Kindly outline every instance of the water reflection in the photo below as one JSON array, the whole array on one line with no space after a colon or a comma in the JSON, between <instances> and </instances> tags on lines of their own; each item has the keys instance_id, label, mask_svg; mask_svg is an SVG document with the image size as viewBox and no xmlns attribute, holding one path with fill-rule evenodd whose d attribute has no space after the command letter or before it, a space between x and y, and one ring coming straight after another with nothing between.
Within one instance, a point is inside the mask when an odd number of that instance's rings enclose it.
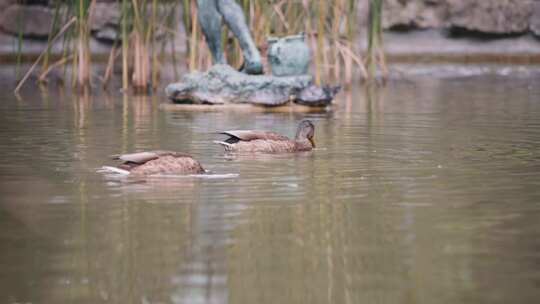
<instances>
[{"instance_id":1,"label":"water reflection","mask_svg":"<svg viewBox=\"0 0 540 304\"><path fill-rule=\"evenodd\" d=\"M166 112L159 109L161 97L88 95L65 96L53 91L46 95L26 93L19 102L7 94L1 107L0 148L3 153L0 163L0 240L4 250L0 250L0 300L7 303L135 303L485 303L532 302L539 297L538 215L540 210L540 103L540 90L528 80L492 78L453 79L392 82L385 88L354 88L340 95L338 104L328 113L306 113ZM109 155L149 149L166 149L190 152L215 174L231 174L232 178L158 178L146 180L112 179L95 172L108 161ZM212 143L218 130L248 128L271 129L284 134L294 134L298 122L306 117L315 122L318 148L304 155L230 155Z\"/></svg>"}]
</instances>

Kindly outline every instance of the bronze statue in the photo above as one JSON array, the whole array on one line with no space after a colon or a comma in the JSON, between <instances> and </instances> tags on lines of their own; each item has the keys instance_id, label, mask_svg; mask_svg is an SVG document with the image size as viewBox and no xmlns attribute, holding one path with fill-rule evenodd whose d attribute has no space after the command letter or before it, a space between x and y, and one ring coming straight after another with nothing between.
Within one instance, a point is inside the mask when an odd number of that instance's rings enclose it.
<instances>
[{"instance_id":1,"label":"bronze statue","mask_svg":"<svg viewBox=\"0 0 540 304\"><path fill-rule=\"evenodd\" d=\"M222 19L237 38L243 53L244 61L240 71L250 74L263 74L263 69L261 61L261 56L252 38L249 30L241 7L233 0L197 0L198 6L198 17L201 28L213 57L214 64L226 64L226 60L221 45L221 27Z\"/></svg>"},{"instance_id":2,"label":"bronze statue","mask_svg":"<svg viewBox=\"0 0 540 304\"><path fill-rule=\"evenodd\" d=\"M291 102L305 106L311 106L317 108L323 108L330 105L339 88L331 86L321 86L314 84L313 78L309 73L311 55L303 33L285 37L268 39L268 61L271 75L258 75L263 73L263 67L261 61L261 56L250 34L242 8L233 0L198 0L198 16L200 24L213 58L214 64L207 72L194 71L184 75L180 82L169 84L166 88L166 95L176 103L207 104L223 104L248 103L256 105L273 106L283 105ZM222 19L238 39L244 58L243 64L239 72L227 64L221 44L221 29ZM307 149L311 146L301 137L302 141L301 147L293 140L274 143L265 149L274 151ZM252 146L252 142L246 143L242 142L238 147L249 147L246 149L260 149Z\"/></svg>"}]
</instances>

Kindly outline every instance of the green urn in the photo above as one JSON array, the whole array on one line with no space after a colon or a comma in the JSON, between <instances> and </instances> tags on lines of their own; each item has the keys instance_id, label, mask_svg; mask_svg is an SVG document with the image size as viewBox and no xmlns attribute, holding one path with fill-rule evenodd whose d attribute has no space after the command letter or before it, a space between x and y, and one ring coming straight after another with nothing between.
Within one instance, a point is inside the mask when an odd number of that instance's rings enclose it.
<instances>
[{"instance_id":1,"label":"green urn","mask_svg":"<svg viewBox=\"0 0 540 304\"><path fill-rule=\"evenodd\" d=\"M307 74L311 57L310 51L308 46L305 42L305 36L303 32L299 34L280 38L272 37L268 37L268 51L267 55L273 76L290 76Z\"/></svg>"}]
</instances>

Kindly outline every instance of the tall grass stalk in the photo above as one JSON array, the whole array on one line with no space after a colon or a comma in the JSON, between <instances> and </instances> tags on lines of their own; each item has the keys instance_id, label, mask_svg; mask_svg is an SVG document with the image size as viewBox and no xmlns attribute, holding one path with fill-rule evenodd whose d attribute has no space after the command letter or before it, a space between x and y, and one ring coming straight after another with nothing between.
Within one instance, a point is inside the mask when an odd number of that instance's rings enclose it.
<instances>
[{"instance_id":1,"label":"tall grass stalk","mask_svg":"<svg viewBox=\"0 0 540 304\"><path fill-rule=\"evenodd\" d=\"M76 60L76 71L75 75L77 80L76 84L82 89L86 89L90 86L91 66L90 48L89 43L90 36L89 23L91 19L95 0L74 0L75 2L74 9L77 20L77 39L76 54L74 57Z\"/></svg>"},{"instance_id":2,"label":"tall grass stalk","mask_svg":"<svg viewBox=\"0 0 540 304\"><path fill-rule=\"evenodd\" d=\"M54 11L52 23L49 32L47 40L47 45L46 50L41 67L42 73L39 79L39 82L46 82L46 76L51 70L49 67L50 55L52 46L51 41L58 30L58 25L60 17L61 7L61 2L57 0L54 3Z\"/></svg>"},{"instance_id":3,"label":"tall grass stalk","mask_svg":"<svg viewBox=\"0 0 540 304\"><path fill-rule=\"evenodd\" d=\"M160 65L158 59L158 51L157 46L158 48L156 37L157 15L157 0L152 0L151 9L151 19L149 28L148 32L148 36L147 40L151 47L151 81L152 89L157 89Z\"/></svg>"},{"instance_id":4,"label":"tall grass stalk","mask_svg":"<svg viewBox=\"0 0 540 304\"><path fill-rule=\"evenodd\" d=\"M128 16L129 0L122 0L121 9L122 13L121 18L121 28L122 50L122 88L124 92L127 92L129 88L129 68L128 70L129 64L129 47L128 24Z\"/></svg>"},{"instance_id":5,"label":"tall grass stalk","mask_svg":"<svg viewBox=\"0 0 540 304\"><path fill-rule=\"evenodd\" d=\"M22 52L23 36L23 32L22 21L19 14L18 14L17 21L18 32L17 35L16 58L15 77L16 81L20 79L21 68L22 58Z\"/></svg>"},{"instance_id":6,"label":"tall grass stalk","mask_svg":"<svg viewBox=\"0 0 540 304\"><path fill-rule=\"evenodd\" d=\"M198 49L199 41L198 37L203 37L199 34L198 23L198 18L197 9L195 1L191 0L189 8L191 11L191 20L190 25L191 33L189 47L190 47L189 52L189 71L193 71L197 69L196 64L197 53ZM188 8L183 8L186 9Z\"/></svg>"},{"instance_id":7,"label":"tall grass stalk","mask_svg":"<svg viewBox=\"0 0 540 304\"><path fill-rule=\"evenodd\" d=\"M22 86L37 66L45 54L46 50L41 53L37 59L25 75L19 82L14 91L15 94L18 94L19 91ZM71 20L66 23L58 33L51 41L50 43L52 44L58 40L77 20L74 16Z\"/></svg>"},{"instance_id":8,"label":"tall grass stalk","mask_svg":"<svg viewBox=\"0 0 540 304\"><path fill-rule=\"evenodd\" d=\"M112 78L114 67L114 63L115 63L118 52L117 51L117 47L116 42L115 42L111 49L107 63L106 69L103 78L103 89L107 89L110 82Z\"/></svg>"},{"instance_id":9,"label":"tall grass stalk","mask_svg":"<svg viewBox=\"0 0 540 304\"><path fill-rule=\"evenodd\" d=\"M139 0L132 0L133 14L133 30L132 34L133 54L133 66L132 85L135 92L147 92L149 85L149 67L148 46L146 36L148 29L146 26L145 21L146 5L139 5Z\"/></svg>"},{"instance_id":10,"label":"tall grass stalk","mask_svg":"<svg viewBox=\"0 0 540 304\"><path fill-rule=\"evenodd\" d=\"M304 32L313 56L313 64L312 68L317 83L332 81L351 84L356 67L363 77L373 76L378 68L386 72L382 42L381 28L382 0L369 0L369 20L367 60L363 60L355 42L357 35L357 0L351 0L237 0L243 9L254 40L261 51L263 58L266 58L267 36L284 36ZM111 51L103 80L108 83L111 78L114 62L118 56L122 55L122 88L126 91L132 86L135 92L147 92L151 88L156 88L159 81L164 51L170 49L174 66L176 61L173 36L177 27L176 19L180 19L184 24L188 53L184 62L190 70L202 70L211 65L212 59L199 26L196 0L169 1L147 0L118 0L120 4L120 34ZM67 1L55 0L55 16L51 33L55 33L56 21L65 19L59 12L65 12L76 20L72 30L65 35L65 28L57 34L51 34L41 63L43 80L52 68L63 65L71 59L72 83L81 87L89 85L91 80L90 25L96 0L71 0ZM238 67L242 61L242 55L237 40L232 38L231 32L224 27L222 38L223 48L228 62ZM64 37L62 58L57 62L50 64L50 48L61 32ZM175 6L179 4L183 6L183 17L176 16ZM179 77L175 65L174 70L175 78ZM158 38L158 34L165 38L161 42Z\"/></svg>"},{"instance_id":11,"label":"tall grass stalk","mask_svg":"<svg viewBox=\"0 0 540 304\"><path fill-rule=\"evenodd\" d=\"M313 71L317 83L332 81L352 83L353 71L356 66L363 77L367 76L365 64L360 53L355 46L357 21L356 8L357 10L356 0L297 0L293 1L281 0L264 1L254 0L238 0L245 13L249 27L255 42L265 58L266 44L266 37L271 36L283 36L304 32L313 56ZM203 38L197 23L196 0L183 0L184 12L186 12L186 4L191 15L184 14L184 24L189 24L189 39L187 67L191 70L202 69L204 63L209 61L202 58L211 55L201 47ZM228 61L231 65L235 66L241 62L241 52L236 40L231 38L230 32L224 27L222 38L223 47Z\"/></svg>"},{"instance_id":12,"label":"tall grass stalk","mask_svg":"<svg viewBox=\"0 0 540 304\"><path fill-rule=\"evenodd\" d=\"M380 67L383 74L383 80L387 75L385 58L383 50L382 31L382 27L381 23L382 19L382 0L369 0L368 27L368 37L367 60L368 78L374 78L377 68Z\"/></svg>"}]
</instances>

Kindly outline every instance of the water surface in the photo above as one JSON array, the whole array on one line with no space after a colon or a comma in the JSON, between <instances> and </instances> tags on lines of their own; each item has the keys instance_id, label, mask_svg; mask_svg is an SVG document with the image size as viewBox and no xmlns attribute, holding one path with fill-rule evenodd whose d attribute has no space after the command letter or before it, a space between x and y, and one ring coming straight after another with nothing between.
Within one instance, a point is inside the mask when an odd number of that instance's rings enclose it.
<instances>
[{"instance_id":1,"label":"water surface","mask_svg":"<svg viewBox=\"0 0 540 304\"><path fill-rule=\"evenodd\" d=\"M426 77L408 81L393 82L379 91L356 87L340 95L335 108L325 113L168 112L158 109L163 97L130 97L98 95L87 98L27 89L20 100L13 98L6 83L0 95L0 303L417 303L535 303L540 297L540 97L538 79L478 76L437 79ZM108 155L150 149L172 149L191 153L215 174L227 174L226 178L152 178L144 181L108 177L95 172L100 166L113 164ZM299 121L307 117L315 123L317 150L299 155L230 156L211 141L221 138L214 131L247 128L270 129L292 136Z\"/></svg>"}]
</instances>

